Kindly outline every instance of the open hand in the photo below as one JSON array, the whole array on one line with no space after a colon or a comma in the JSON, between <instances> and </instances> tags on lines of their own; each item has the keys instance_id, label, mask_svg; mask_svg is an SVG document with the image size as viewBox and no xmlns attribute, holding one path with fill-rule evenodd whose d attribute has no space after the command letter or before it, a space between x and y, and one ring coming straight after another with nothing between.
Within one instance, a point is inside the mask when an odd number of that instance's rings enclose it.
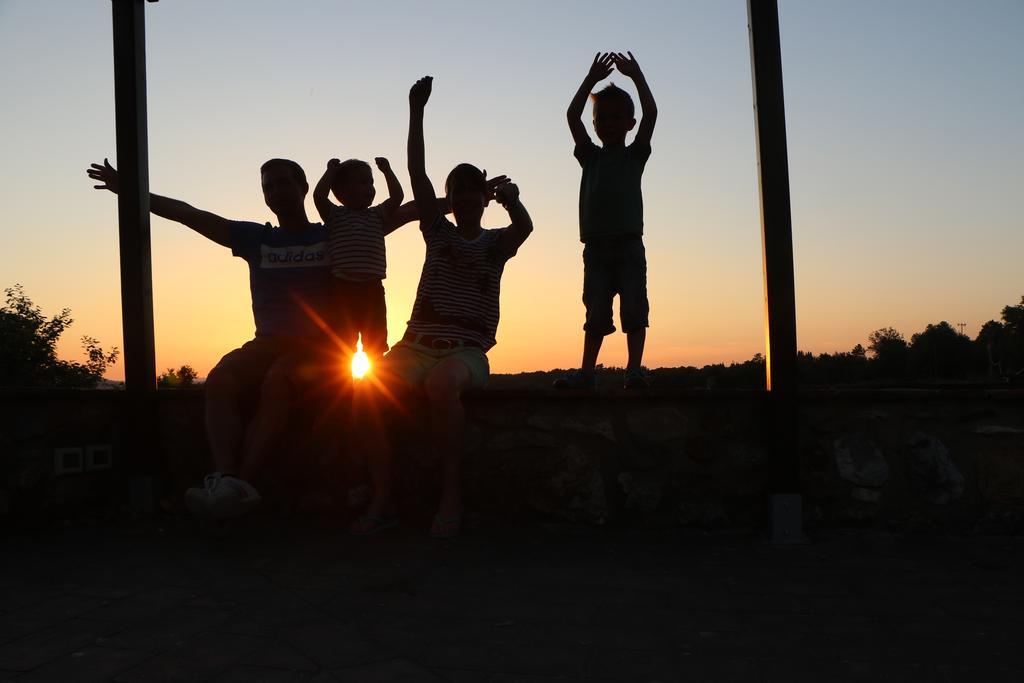
<instances>
[{"instance_id":1,"label":"open hand","mask_svg":"<svg viewBox=\"0 0 1024 683\"><path fill-rule=\"evenodd\" d=\"M104 159L103 166L93 163L87 171L87 175L92 179L98 181L103 184L94 185L94 189L106 189L117 195L119 188L117 171L110 165L108 160Z\"/></svg>"},{"instance_id":2,"label":"open hand","mask_svg":"<svg viewBox=\"0 0 1024 683\"><path fill-rule=\"evenodd\" d=\"M595 56L594 60L587 75L587 80L593 83L596 83L608 77L612 71L615 63L615 55L612 53L602 53L598 52Z\"/></svg>"},{"instance_id":3,"label":"open hand","mask_svg":"<svg viewBox=\"0 0 1024 683\"><path fill-rule=\"evenodd\" d=\"M388 159L383 157L376 157L374 160L377 167L382 173L387 172L390 168L390 164Z\"/></svg>"},{"instance_id":4,"label":"open hand","mask_svg":"<svg viewBox=\"0 0 1024 683\"><path fill-rule=\"evenodd\" d=\"M409 92L409 100L411 106L420 108L424 107L428 100L431 93L432 85L432 76L425 76L414 83Z\"/></svg>"},{"instance_id":5,"label":"open hand","mask_svg":"<svg viewBox=\"0 0 1024 683\"><path fill-rule=\"evenodd\" d=\"M619 53L612 53L611 57L616 68L625 76L632 78L642 75L640 67L631 52L627 51L626 55Z\"/></svg>"}]
</instances>

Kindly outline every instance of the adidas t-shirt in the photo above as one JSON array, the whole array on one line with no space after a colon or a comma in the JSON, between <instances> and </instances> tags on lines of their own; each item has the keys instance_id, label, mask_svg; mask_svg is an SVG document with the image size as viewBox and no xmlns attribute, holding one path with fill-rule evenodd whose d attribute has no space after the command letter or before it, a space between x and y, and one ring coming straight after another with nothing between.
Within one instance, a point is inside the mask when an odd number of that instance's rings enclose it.
<instances>
[{"instance_id":1,"label":"adidas t-shirt","mask_svg":"<svg viewBox=\"0 0 1024 683\"><path fill-rule=\"evenodd\" d=\"M231 222L230 235L232 254L246 260L249 266L252 307L257 337L292 337L313 338L323 333L314 318L328 319L328 285L330 277L326 252L326 228L320 223L311 223L307 229L298 232L250 222Z\"/></svg>"}]
</instances>

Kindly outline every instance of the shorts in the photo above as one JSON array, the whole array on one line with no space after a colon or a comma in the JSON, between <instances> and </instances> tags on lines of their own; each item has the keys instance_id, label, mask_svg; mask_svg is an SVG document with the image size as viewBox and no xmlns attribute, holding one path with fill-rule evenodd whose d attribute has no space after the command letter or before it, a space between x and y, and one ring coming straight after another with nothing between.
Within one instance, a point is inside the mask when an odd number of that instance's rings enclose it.
<instances>
[{"instance_id":1,"label":"shorts","mask_svg":"<svg viewBox=\"0 0 1024 683\"><path fill-rule=\"evenodd\" d=\"M257 337L225 355L210 372L211 377L215 373L229 375L239 385L242 396L257 397L270 368L285 366L284 371L300 386L305 387L322 380L325 372L338 362L329 352L329 347L309 341L280 337Z\"/></svg>"},{"instance_id":2,"label":"shorts","mask_svg":"<svg viewBox=\"0 0 1024 683\"><path fill-rule=\"evenodd\" d=\"M411 386L422 386L432 370L442 361L455 357L466 365L471 375L473 388L481 388L486 385L489 377L489 363L486 355L481 348L466 346L444 349L434 349L404 340L398 342L382 360L380 373L384 376L385 384L391 379L397 379Z\"/></svg>"},{"instance_id":3,"label":"shorts","mask_svg":"<svg viewBox=\"0 0 1024 683\"><path fill-rule=\"evenodd\" d=\"M361 334L364 352L372 359L381 357L388 348L387 339L387 315L384 289L381 280L361 282L332 278L330 304L332 312L331 325L343 348L355 351L357 340Z\"/></svg>"},{"instance_id":4,"label":"shorts","mask_svg":"<svg viewBox=\"0 0 1024 683\"><path fill-rule=\"evenodd\" d=\"M615 332L612 310L612 299L618 293L620 304L620 319L622 330L627 333L643 329L649 326L649 304L647 294L647 270L644 244L640 236L630 235L599 238L593 238L585 244L583 253L584 271L583 302L586 308L586 319L584 331L604 336Z\"/></svg>"}]
</instances>

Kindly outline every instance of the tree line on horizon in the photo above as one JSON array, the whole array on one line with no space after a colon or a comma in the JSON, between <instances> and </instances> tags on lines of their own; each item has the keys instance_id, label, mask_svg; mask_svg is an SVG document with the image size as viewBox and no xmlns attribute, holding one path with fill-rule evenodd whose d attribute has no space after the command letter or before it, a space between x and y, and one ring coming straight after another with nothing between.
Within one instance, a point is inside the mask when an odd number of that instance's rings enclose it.
<instances>
[{"instance_id":1,"label":"tree line on horizon","mask_svg":"<svg viewBox=\"0 0 1024 683\"><path fill-rule=\"evenodd\" d=\"M872 331L865 346L858 344L849 351L816 354L798 351L797 365L799 383L806 385L868 384L887 385L942 381L1004 383L1024 382L1024 295L1018 304L1004 306L999 320L988 320L974 339L962 334L946 321L930 324L907 339L891 326ZM61 360L56 355L56 341L73 322L70 309L65 308L48 320L18 284L5 290L6 301L0 309L0 387L92 388L98 385L109 366L116 362L120 350L104 351L95 338L82 336L85 363ZM742 363L651 369L651 385L657 387L763 388L765 380L765 359L761 353ZM548 388L551 377L565 371L553 370L493 376L492 386L503 388ZM176 369L170 367L156 379L160 388L189 387L197 381L197 372L187 363ZM598 365L598 384L604 376L614 374L618 383L620 370Z\"/></svg>"},{"instance_id":2,"label":"tree line on horizon","mask_svg":"<svg viewBox=\"0 0 1024 683\"><path fill-rule=\"evenodd\" d=\"M880 328L869 335L867 349L858 343L851 351L817 355L801 351L798 355L798 379L803 384L844 384L874 382L897 383L901 382L974 381L1007 383L1024 379L1024 295L1018 304L1004 306L1000 320L988 320L974 339L958 331L946 320L926 325L925 329L911 335L909 341L893 327Z\"/></svg>"},{"instance_id":3,"label":"tree line on horizon","mask_svg":"<svg viewBox=\"0 0 1024 683\"><path fill-rule=\"evenodd\" d=\"M1003 307L1000 320L987 321L974 339L957 331L947 320L931 324L907 338L893 327L880 328L869 334L866 347L859 343L849 351L816 354L798 350L797 364L798 380L801 385L852 385L893 386L922 383L955 382L1011 383L1024 381L1024 295L1019 303ZM650 369L652 388L763 388L765 384L765 357L759 353L745 362L709 364L702 367L687 366ZM565 371L557 370L495 377L494 385L506 388L550 387L550 378ZM608 385L620 382L621 369L598 366L597 381L600 387L603 375L609 375Z\"/></svg>"}]
</instances>

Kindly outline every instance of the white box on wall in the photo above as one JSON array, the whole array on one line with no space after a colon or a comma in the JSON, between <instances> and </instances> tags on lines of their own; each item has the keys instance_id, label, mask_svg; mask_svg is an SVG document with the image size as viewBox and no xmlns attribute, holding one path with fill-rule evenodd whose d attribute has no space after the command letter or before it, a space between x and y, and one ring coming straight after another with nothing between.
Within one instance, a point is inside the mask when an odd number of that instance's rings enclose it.
<instances>
[{"instance_id":1,"label":"white box on wall","mask_svg":"<svg viewBox=\"0 0 1024 683\"><path fill-rule=\"evenodd\" d=\"M54 473L58 475L67 474L79 473L83 471L84 463L84 456L82 447L63 447L54 449Z\"/></svg>"},{"instance_id":2,"label":"white box on wall","mask_svg":"<svg viewBox=\"0 0 1024 683\"><path fill-rule=\"evenodd\" d=\"M94 444L85 446L85 454L84 467L86 471L106 470L112 468L112 448L110 444Z\"/></svg>"}]
</instances>

